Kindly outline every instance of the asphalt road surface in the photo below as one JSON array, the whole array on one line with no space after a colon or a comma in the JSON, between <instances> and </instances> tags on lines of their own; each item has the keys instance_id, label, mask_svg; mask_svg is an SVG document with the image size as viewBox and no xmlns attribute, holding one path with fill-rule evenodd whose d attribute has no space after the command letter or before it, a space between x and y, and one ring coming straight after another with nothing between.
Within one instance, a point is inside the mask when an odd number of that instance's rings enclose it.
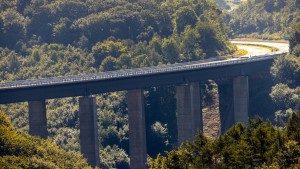
<instances>
[{"instance_id":1,"label":"asphalt road surface","mask_svg":"<svg viewBox=\"0 0 300 169\"><path fill-rule=\"evenodd\" d=\"M236 44L238 48L239 49L243 49L249 52L248 53L248 54L242 57L253 57L261 55L263 55L267 54L271 52L269 48L263 47L264 46L268 46L276 48L280 51L284 52L288 52L289 50L289 45L288 43L284 43L268 42L267 41L263 42L245 41L231 41L231 43ZM259 45L263 45L263 46L257 46L245 45L247 44Z\"/></svg>"}]
</instances>

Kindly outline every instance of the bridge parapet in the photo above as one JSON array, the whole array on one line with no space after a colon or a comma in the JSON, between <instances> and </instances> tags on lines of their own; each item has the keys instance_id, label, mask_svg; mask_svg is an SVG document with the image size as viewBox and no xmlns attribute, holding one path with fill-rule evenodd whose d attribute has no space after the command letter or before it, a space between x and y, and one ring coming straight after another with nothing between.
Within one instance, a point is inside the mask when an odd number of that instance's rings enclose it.
<instances>
[{"instance_id":1,"label":"bridge parapet","mask_svg":"<svg viewBox=\"0 0 300 169\"><path fill-rule=\"evenodd\" d=\"M235 79L226 87L230 90L226 93L234 98L233 107L235 109L227 108L233 113L228 116L223 113L223 117L234 118L233 122L240 121L245 122L248 116L248 76L264 72L268 72L272 63L274 58L278 57L282 53L274 53L264 57L215 61L204 63L200 61L161 66L123 70L94 74L52 78L0 83L0 104L29 101L29 109L31 125L30 133L38 135L45 138L46 129L40 132L39 127L45 128L46 120L34 122L36 114L40 119L44 119L46 112L45 99L79 96L86 96L81 98L79 102L81 151L92 166L99 166L99 151L96 121L96 109L95 98L86 97L88 95L114 91L129 90L127 97L129 115L131 168L134 169L142 169L146 168L146 141L143 92L142 88L166 85L177 85L177 106L178 118L177 122L179 130L178 134L179 143L190 140L199 128L202 129L202 120L199 85L199 81L227 79ZM233 123L227 123L229 124L221 127L223 131ZM225 118L220 117L223 124ZM220 109L221 115L223 110ZM35 100L43 100L37 102ZM190 121L192 124L188 126ZM36 123L38 127L34 127Z\"/></svg>"},{"instance_id":2,"label":"bridge parapet","mask_svg":"<svg viewBox=\"0 0 300 169\"><path fill-rule=\"evenodd\" d=\"M147 67L130 69L113 71L81 75L73 76L57 77L45 78L41 79L23 80L10 82L0 83L0 90L14 89L34 87L40 87L56 85L63 85L81 82L82 83L86 82L90 82L102 80L110 80L122 78L129 78L133 77L140 76L154 75L164 73L174 73L182 71L188 71L218 67L231 65L247 63L256 62L267 60L272 60L277 57L284 53L282 52L273 52L272 54L264 55L257 57L246 58L240 59L220 60L210 59L183 63L167 65L159 66Z\"/></svg>"}]
</instances>

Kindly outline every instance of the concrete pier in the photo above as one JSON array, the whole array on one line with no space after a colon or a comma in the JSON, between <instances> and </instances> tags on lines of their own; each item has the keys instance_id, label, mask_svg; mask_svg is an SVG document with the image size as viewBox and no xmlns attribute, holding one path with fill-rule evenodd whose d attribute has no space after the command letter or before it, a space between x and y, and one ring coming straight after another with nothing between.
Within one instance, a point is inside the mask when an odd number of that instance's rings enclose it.
<instances>
[{"instance_id":1,"label":"concrete pier","mask_svg":"<svg viewBox=\"0 0 300 169\"><path fill-rule=\"evenodd\" d=\"M201 104L200 97L200 92L199 83L192 83L188 85L184 85L176 86L177 111L177 117L178 139L178 146L182 143L188 141L192 141L197 133L198 129L199 130L203 131L202 114Z\"/></svg>"},{"instance_id":2,"label":"concrete pier","mask_svg":"<svg viewBox=\"0 0 300 169\"><path fill-rule=\"evenodd\" d=\"M46 109L45 99L40 101L30 101L28 102L29 114L29 134L36 136L39 136L46 139L48 135L47 128Z\"/></svg>"},{"instance_id":3,"label":"concrete pier","mask_svg":"<svg viewBox=\"0 0 300 169\"><path fill-rule=\"evenodd\" d=\"M233 79L233 87L234 105L234 115L235 123L240 122L245 123L243 124L248 124L248 119L249 101L249 92L248 77L246 76L240 76Z\"/></svg>"},{"instance_id":4,"label":"concrete pier","mask_svg":"<svg viewBox=\"0 0 300 169\"><path fill-rule=\"evenodd\" d=\"M97 125L97 116L96 101L95 97L90 96L88 97L81 97L79 100L79 110L80 132L80 140L81 152L91 166L95 167L96 166L100 167L99 148L98 134Z\"/></svg>"},{"instance_id":5,"label":"concrete pier","mask_svg":"<svg viewBox=\"0 0 300 169\"><path fill-rule=\"evenodd\" d=\"M218 84L219 103L220 121L221 124L220 129L220 134L224 134L229 128L235 124L234 116L233 99L233 88L232 83L228 84Z\"/></svg>"},{"instance_id":6,"label":"concrete pier","mask_svg":"<svg viewBox=\"0 0 300 169\"><path fill-rule=\"evenodd\" d=\"M130 160L130 169L147 169L147 164L146 166L147 158L146 136L145 123L144 97L143 90L141 89L137 89L135 90L129 90L127 94L128 111L129 125L129 138Z\"/></svg>"}]
</instances>

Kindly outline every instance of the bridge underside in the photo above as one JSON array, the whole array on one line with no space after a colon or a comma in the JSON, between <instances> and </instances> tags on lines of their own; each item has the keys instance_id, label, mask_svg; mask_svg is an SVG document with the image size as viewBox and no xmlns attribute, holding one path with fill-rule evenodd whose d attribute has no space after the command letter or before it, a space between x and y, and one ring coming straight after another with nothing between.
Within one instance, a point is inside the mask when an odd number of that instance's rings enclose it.
<instances>
[{"instance_id":1,"label":"bridge underside","mask_svg":"<svg viewBox=\"0 0 300 169\"><path fill-rule=\"evenodd\" d=\"M40 86L14 89L0 90L0 98L1 96L0 104L14 103L17 102L41 100L69 97L81 96L85 96L102 93L126 90L139 89L150 87L169 85L178 85L201 81L214 80L218 80L231 79L238 76L255 76L258 74L269 74L270 68L274 60L264 60L259 62L239 64L237 65L215 67L211 68L176 72L170 72L152 75L138 76L104 80L85 82L72 83L52 85L53 86Z\"/></svg>"},{"instance_id":2,"label":"bridge underside","mask_svg":"<svg viewBox=\"0 0 300 169\"><path fill-rule=\"evenodd\" d=\"M249 104L249 84L251 84L251 77L257 76L257 74L268 74L272 60L267 60L251 64L247 63L243 64L187 71L163 73L158 75L148 75L89 82L82 82L49 86L43 86L27 88L0 90L0 104L4 104L25 101L29 101L29 111L30 133L36 135L46 138L47 134L46 125L47 125L45 99L79 96L83 96L79 101L80 137L81 153L87 158L90 165L95 166L99 166L99 148L97 128L97 118L95 98L89 95L94 94L124 90L128 90L127 100L128 106L130 137L130 149L131 169L146 169L147 154L146 143L144 102L143 89L149 87L168 85L176 85L177 115L178 144L192 140L198 129L202 131L203 127L201 105L201 98L199 84L200 81L217 80L219 92L219 105L221 120L221 133L223 133L236 123L241 122L247 125Z\"/></svg>"},{"instance_id":3,"label":"bridge underside","mask_svg":"<svg viewBox=\"0 0 300 169\"><path fill-rule=\"evenodd\" d=\"M201 99L199 83L187 83L189 84L179 85L176 88L177 112L178 146L182 143L192 141L198 130L202 131L203 129ZM231 80L231 82L218 85L219 93L219 104L221 120L221 133L223 133L236 123L241 122L247 125L248 116L249 90L248 87L248 76L240 76ZM127 96L129 123L129 134L131 169L146 169L147 155L145 120L144 94L142 89L136 89L134 90L129 90ZM96 104L95 97L88 97L87 96L79 98L80 137L81 153L87 158L90 165L95 166L99 166L99 150L97 122ZM45 138L47 137L46 123L46 110L45 101L30 101L29 103L30 133Z\"/></svg>"}]
</instances>

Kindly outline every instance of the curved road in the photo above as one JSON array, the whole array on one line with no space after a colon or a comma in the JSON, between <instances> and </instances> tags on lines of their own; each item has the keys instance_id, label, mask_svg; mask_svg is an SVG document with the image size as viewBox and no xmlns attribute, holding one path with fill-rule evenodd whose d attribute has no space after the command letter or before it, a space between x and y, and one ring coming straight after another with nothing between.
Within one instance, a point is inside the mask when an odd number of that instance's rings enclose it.
<instances>
[{"instance_id":1,"label":"curved road","mask_svg":"<svg viewBox=\"0 0 300 169\"><path fill-rule=\"evenodd\" d=\"M8 82L4 83L0 83L0 91L3 90L18 88L36 87L58 85L64 84L79 83L108 80L120 78L128 78L140 76L144 76L155 75L163 73L178 72L209 68L221 66L238 64L250 62L259 61L272 58L280 54L288 52L288 48L289 48L287 43L260 42L235 41L232 41L233 44L251 44L269 46L274 47L279 49L278 51L272 52L267 48L251 46L237 45L241 49L243 48L249 52L249 53L243 57L249 55L248 59L242 59L236 58L228 60L219 60L211 59L189 62L174 64L159 66L138 68L97 73L95 74L91 74L72 76L68 76L56 77L40 79L27 80ZM261 56L259 57L251 57L253 56Z\"/></svg>"},{"instance_id":2,"label":"curved road","mask_svg":"<svg viewBox=\"0 0 300 169\"><path fill-rule=\"evenodd\" d=\"M174 64L159 66L130 69L81 75L56 77L40 79L26 80L0 83L0 104L9 103L39 99L42 97L46 99L79 96L122 90L125 90L162 85L175 84L183 84L189 81L200 80L199 72L203 75L202 79L206 79L209 73L214 76L209 78L219 78L219 72L212 73L211 71L217 68L217 71L231 69L234 65L236 69L240 65L244 66L249 65L260 65L260 69L266 67L265 63L271 63L273 59L288 51L288 44L281 43L261 42L254 42L252 43L279 48L279 50L274 52L266 51L265 49L257 50L257 47L250 46L248 47L249 55L254 56L255 55L258 57L244 58L239 58L220 60L206 60L189 62ZM243 42L232 42L238 44L249 44L249 42ZM246 70L253 72L252 67Z\"/></svg>"},{"instance_id":3,"label":"curved road","mask_svg":"<svg viewBox=\"0 0 300 169\"><path fill-rule=\"evenodd\" d=\"M256 56L265 55L271 52L269 48L263 47L264 46L269 46L275 48L279 49L278 50L277 52L289 52L289 44L287 43L280 43L265 41L260 41L254 42L256 41L236 41L234 40L230 42L236 44L238 48L238 49L242 49L248 51L248 54L244 55L244 57L251 57ZM258 45L256 46L250 46L252 45ZM261 45L263 45L262 46L258 46ZM249 44L251 45L246 45Z\"/></svg>"}]
</instances>

